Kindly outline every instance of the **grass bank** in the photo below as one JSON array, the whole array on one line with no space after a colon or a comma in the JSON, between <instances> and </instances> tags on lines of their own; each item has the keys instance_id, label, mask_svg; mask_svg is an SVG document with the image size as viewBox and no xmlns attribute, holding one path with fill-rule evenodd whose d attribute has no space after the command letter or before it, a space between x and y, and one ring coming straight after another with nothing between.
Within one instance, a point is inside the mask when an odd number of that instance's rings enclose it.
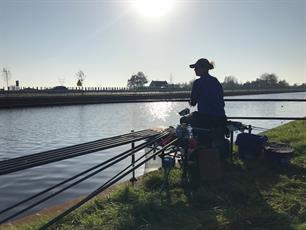
<instances>
[{"instance_id":1,"label":"grass bank","mask_svg":"<svg viewBox=\"0 0 306 230\"><path fill-rule=\"evenodd\" d=\"M290 166L286 168L276 167L263 160L249 164L236 160L232 163L225 164L224 177L219 183L204 184L200 189L191 192L183 190L180 184L180 170L176 169L171 172L169 192L159 192L163 181L163 172L159 171L147 174L135 187L122 186L108 196L100 197L68 216L51 229L185 229L251 229L255 230L264 229L306 229L306 121L299 121L286 124L265 133L272 140L288 143L295 149L295 157ZM30 225L11 226L7 229L37 229L46 217L42 217L42 222Z\"/></svg>"}]
</instances>

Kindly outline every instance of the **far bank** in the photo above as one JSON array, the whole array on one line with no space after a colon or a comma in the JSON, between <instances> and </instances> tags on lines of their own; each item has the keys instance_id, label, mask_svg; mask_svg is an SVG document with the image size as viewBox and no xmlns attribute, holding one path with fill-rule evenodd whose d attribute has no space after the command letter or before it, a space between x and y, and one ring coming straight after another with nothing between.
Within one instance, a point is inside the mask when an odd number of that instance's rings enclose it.
<instances>
[{"instance_id":1,"label":"far bank","mask_svg":"<svg viewBox=\"0 0 306 230\"><path fill-rule=\"evenodd\" d=\"M59 91L51 92L37 91L35 92L1 92L0 97L0 109L6 108L27 107L56 106L70 105L87 104L114 103L123 103L146 102L173 101L187 101L190 95L190 91L166 91L144 92L130 91L126 92L116 91L65 91L63 92ZM224 90L224 96L252 95L265 94L287 93L300 92L306 92L306 89L267 89L263 90Z\"/></svg>"}]
</instances>

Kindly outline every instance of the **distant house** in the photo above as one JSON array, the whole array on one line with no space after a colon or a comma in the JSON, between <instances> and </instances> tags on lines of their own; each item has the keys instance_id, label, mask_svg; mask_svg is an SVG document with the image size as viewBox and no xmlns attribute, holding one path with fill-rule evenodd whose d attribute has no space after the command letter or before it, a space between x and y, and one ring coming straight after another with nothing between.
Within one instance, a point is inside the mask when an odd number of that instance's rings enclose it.
<instances>
[{"instance_id":1,"label":"distant house","mask_svg":"<svg viewBox=\"0 0 306 230\"><path fill-rule=\"evenodd\" d=\"M68 88L64 86L56 86L52 88L48 91L55 92L64 92L68 91Z\"/></svg>"},{"instance_id":2,"label":"distant house","mask_svg":"<svg viewBox=\"0 0 306 230\"><path fill-rule=\"evenodd\" d=\"M168 87L168 85L167 81L151 81L150 85L148 86L151 88L164 88Z\"/></svg>"}]
</instances>

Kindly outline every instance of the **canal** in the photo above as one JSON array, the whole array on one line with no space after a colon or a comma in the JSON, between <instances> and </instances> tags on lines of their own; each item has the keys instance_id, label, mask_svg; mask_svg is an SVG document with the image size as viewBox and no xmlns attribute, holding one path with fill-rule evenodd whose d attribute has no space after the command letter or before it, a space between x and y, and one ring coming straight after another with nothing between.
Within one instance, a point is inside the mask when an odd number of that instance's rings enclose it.
<instances>
[{"instance_id":1,"label":"canal","mask_svg":"<svg viewBox=\"0 0 306 230\"><path fill-rule=\"evenodd\" d=\"M0 160L7 159L86 142L126 133L132 130L138 130L163 126L176 126L179 120L178 111L188 107L188 102L154 102L150 103L103 104L47 107L37 108L25 108L0 110ZM0 210L63 180L95 165L130 147L129 145L79 157L2 176L0 186ZM306 116L306 102L226 102L226 109L227 116L264 116L271 117L275 116L284 117L288 116L295 117ZM116 168L109 169L104 172L52 199L43 205L34 209L36 210L66 201L87 194L99 186L124 165L129 164L129 160L118 164ZM262 95L234 96L229 98L267 98L280 99L306 99L306 93L298 93L270 94ZM272 120L261 121L241 120L244 124L250 124L258 128L255 132L263 130L259 128L271 129L287 121ZM143 174L144 168L139 168L136 175Z\"/></svg>"}]
</instances>

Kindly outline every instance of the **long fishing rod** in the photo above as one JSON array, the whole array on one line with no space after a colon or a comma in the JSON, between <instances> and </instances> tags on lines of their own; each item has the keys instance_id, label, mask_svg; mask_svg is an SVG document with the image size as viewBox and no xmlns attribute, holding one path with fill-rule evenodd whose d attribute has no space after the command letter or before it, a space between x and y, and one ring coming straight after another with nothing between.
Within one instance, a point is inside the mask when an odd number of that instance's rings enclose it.
<instances>
[{"instance_id":1,"label":"long fishing rod","mask_svg":"<svg viewBox=\"0 0 306 230\"><path fill-rule=\"evenodd\" d=\"M117 182L124 177L129 174L134 170L138 168L145 163L155 157L159 154L163 152L165 150L170 146L177 142L178 139L177 138L175 139L166 145L151 156L144 160L122 175L120 176L116 179L107 184L105 182L105 184L101 186L86 197L79 202L68 209L59 215L54 218L50 221L38 229L43 230L44 230L51 226L51 225L55 223L73 211L81 206L85 203L90 200L97 195L102 192L109 187Z\"/></svg>"},{"instance_id":2,"label":"long fishing rod","mask_svg":"<svg viewBox=\"0 0 306 230\"><path fill-rule=\"evenodd\" d=\"M146 152L134 162L132 163L122 170L116 175L109 180L110 181L105 182L104 186L105 185L106 185L112 181L112 180L117 179L115 178L121 175L119 174L121 174L129 168L139 161L143 158L145 157L155 149L153 148L150 149L150 150ZM168 149L168 148L164 150L163 152L164 154L164 151ZM168 152L167 154L169 154Z\"/></svg>"},{"instance_id":3,"label":"long fishing rod","mask_svg":"<svg viewBox=\"0 0 306 230\"><path fill-rule=\"evenodd\" d=\"M8 165L12 160L14 164L18 162L31 159L35 159L39 158L40 159L44 157L49 157L66 153L68 154L71 153L75 153L76 151L85 149L98 147L102 144L108 145L109 144L116 143L120 141L130 141L134 140L137 141L134 136L138 134L135 132L137 134L132 134L133 135L131 138L131 133L119 136L116 136L116 140L114 142L113 138L115 137L103 139L91 142L75 145L57 149L34 154L20 157L5 161L0 162L0 166L4 165ZM153 132L148 130L147 132L144 132L141 134L146 135L150 134Z\"/></svg>"},{"instance_id":4,"label":"long fishing rod","mask_svg":"<svg viewBox=\"0 0 306 230\"><path fill-rule=\"evenodd\" d=\"M81 147L87 147L89 144L91 148L92 145L104 143L108 143L115 137L109 137L111 138L99 139L101 140L91 141L86 143L78 144L72 146L64 147L54 150L50 150L39 153L33 154L29 156L34 157L39 157L43 154L48 154L48 156L58 151L68 151L72 150L75 151L75 150L80 148ZM134 136L139 134L148 134L152 133L152 130L140 130L142 131L137 131L132 133L133 135ZM120 136L115 136L117 140L118 139L123 138L131 136L131 133L127 133L129 134L118 135ZM18 160L23 160L28 159L29 155L25 155L27 156L23 156L16 158L14 158L14 162ZM0 165L4 164L8 161L10 161L10 158L9 160L0 162Z\"/></svg>"},{"instance_id":5,"label":"long fishing rod","mask_svg":"<svg viewBox=\"0 0 306 230\"><path fill-rule=\"evenodd\" d=\"M69 149L65 151L58 150L54 150L54 152L47 155L45 155L45 154L41 156L37 155L33 157L29 156L28 155L25 159L21 159L15 158L14 160L13 158L11 162L3 162L2 167L5 166L7 170L16 168L21 165L24 165L24 161L30 161L30 164L35 164L42 161L50 161L58 156L65 157L63 156L70 158L71 155L84 154L89 152L87 151L92 151L94 152L99 151L100 148L107 148L108 146L112 146L122 142L122 140L118 140L118 139L114 141L110 141L107 143L102 143L106 145L101 146L97 145L99 146L80 147L77 149ZM124 141L128 141L129 142L134 140L134 138L127 138L129 139L124 139Z\"/></svg>"},{"instance_id":6,"label":"long fishing rod","mask_svg":"<svg viewBox=\"0 0 306 230\"><path fill-rule=\"evenodd\" d=\"M224 101L233 102L241 102L245 101L254 102L306 102L306 99L267 99L261 98L263 99L249 98L224 98ZM190 98L175 98L173 99L165 99L165 101L178 102L189 102L190 100Z\"/></svg>"},{"instance_id":7,"label":"long fishing rod","mask_svg":"<svg viewBox=\"0 0 306 230\"><path fill-rule=\"evenodd\" d=\"M270 129L266 128L265 128L251 125L252 130L253 129L265 131Z\"/></svg>"},{"instance_id":8,"label":"long fishing rod","mask_svg":"<svg viewBox=\"0 0 306 230\"><path fill-rule=\"evenodd\" d=\"M1 220L0 224L4 223L13 218L44 202L49 199L66 190L74 186L91 177L100 172L117 163L128 157L138 151L155 142L162 137L160 137L158 138L150 141L150 142L143 146L139 146L134 149L131 152L124 156L123 153L119 155L123 155L123 156L116 160L99 169L84 177L65 187L46 197L41 199L29 206L6 218L2 220ZM92 168L96 168L100 166L96 166ZM22 201L22 203L25 203L27 201ZM162 136L166 136L168 134L166 134ZM46 192L44 190L44 192L42 194ZM48 191L51 190L50 188ZM11 209L11 207L8 208ZM35 196L36 197L39 195ZM28 200L30 199L25 199Z\"/></svg>"},{"instance_id":9,"label":"long fishing rod","mask_svg":"<svg viewBox=\"0 0 306 230\"><path fill-rule=\"evenodd\" d=\"M23 162L19 162L17 165L13 165L14 161L14 159L9 160L5 161L3 165L0 168L0 175L18 171L24 169L25 169L50 163L61 160L67 159L72 157L76 157L82 155L106 149L111 147L115 147L144 139L146 138L144 137L143 137L135 139L136 138L125 140L122 142L115 141L111 144L104 146L99 147L92 149L87 149L84 151L79 152L75 152L71 154L65 155L61 155L61 153L57 152L57 156L48 158L50 157L44 153L44 159L35 159L31 161L31 158L25 158ZM5 164L10 162L6 168ZM151 135L151 137L153 136L155 135Z\"/></svg>"},{"instance_id":10,"label":"long fishing rod","mask_svg":"<svg viewBox=\"0 0 306 230\"><path fill-rule=\"evenodd\" d=\"M78 177L106 164L126 154L134 150L135 149L136 151L141 149L142 148L147 146L149 144L145 142L135 147L134 149L130 149L122 153L103 162L102 163L95 166L78 174L50 187L36 194L17 203L7 208L0 211L0 214L2 214L12 209L41 195L52 190L53 189L58 187L68 182L77 178ZM155 141L160 138L168 134L162 134L157 137L153 140Z\"/></svg>"},{"instance_id":11,"label":"long fishing rod","mask_svg":"<svg viewBox=\"0 0 306 230\"><path fill-rule=\"evenodd\" d=\"M224 98L224 101L235 102L241 102L245 101L256 102L306 102L306 99L265 99L261 98L263 99L242 98L238 99L240 98Z\"/></svg>"},{"instance_id":12,"label":"long fishing rod","mask_svg":"<svg viewBox=\"0 0 306 230\"><path fill-rule=\"evenodd\" d=\"M306 117L234 117L234 116L232 117L230 116L226 118L231 119L236 119L234 120L240 119L257 120L306 120Z\"/></svg>"}]
</instances>

